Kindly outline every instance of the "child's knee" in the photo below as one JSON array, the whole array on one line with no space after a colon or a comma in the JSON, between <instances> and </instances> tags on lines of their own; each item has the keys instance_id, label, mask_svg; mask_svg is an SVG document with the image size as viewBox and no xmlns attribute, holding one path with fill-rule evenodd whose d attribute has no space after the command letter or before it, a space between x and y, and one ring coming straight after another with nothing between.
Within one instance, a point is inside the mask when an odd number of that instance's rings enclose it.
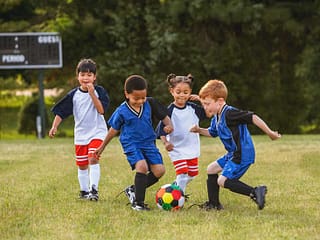
<instances>
[{"instance_id":1,"label":"child's knee","mask_svg":"<svg viewBox=\"0 0 320 240\"><path fill-rule=\"evenodd\" d=\"M153 174L158 178L161 178L165 173L165 169L164 165L158 165L156 168L152 169Z\"/></svg>"}]
</instances>

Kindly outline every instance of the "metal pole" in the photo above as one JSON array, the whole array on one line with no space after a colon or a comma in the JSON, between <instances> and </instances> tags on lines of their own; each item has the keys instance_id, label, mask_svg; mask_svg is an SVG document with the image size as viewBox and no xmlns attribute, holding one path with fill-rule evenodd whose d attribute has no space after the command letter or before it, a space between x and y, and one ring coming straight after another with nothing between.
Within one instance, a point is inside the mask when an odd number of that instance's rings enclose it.
<instances>
[{"instance_id":1,"label":"metal pole","mask_svg":"<svg viewBox=\"0 0 320 240\"><path fill-rule=\"evenodd\" d=\"M39 95L39 99L38 114L40 118L40 121L38 120L40 126L37 126L38 136L38 138L44 138L45 136L45 110L44 93L44 89L43 82L44 74L43 70L40 70L39 73L38 79Z\"/></svg>"}]
</instances>

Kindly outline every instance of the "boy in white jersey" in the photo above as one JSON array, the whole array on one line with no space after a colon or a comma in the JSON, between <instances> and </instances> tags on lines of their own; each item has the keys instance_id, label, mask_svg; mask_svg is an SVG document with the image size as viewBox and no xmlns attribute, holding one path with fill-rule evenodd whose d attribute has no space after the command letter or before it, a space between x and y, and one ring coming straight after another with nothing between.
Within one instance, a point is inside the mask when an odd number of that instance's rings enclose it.
<instances>
[{"instance_id":1,"label":"boy in white jersey","mask_svg":"<svg viewBox=\"0 0 320 240\"><path fill-rule=\"evenodd\" d=\"M174 100L168 107L168 113L173 125L174 131L168 135L160 129L163 129L162 123L160 123L158 133L167 150L175 168L176 174L176 178L175 183L185 192L187 184L198 175L198 158L200 155L200 141L199 134L190 132L190 129L195 125L199 125L200 121L206 118L205 112L202 106L196 104L189 101L192 97L192 90L193 78L190 74L187 76L177 76L174 74L169 74L167 78L167 82L169 86L169 90L174 99Z\"/></svg>"},{"instance_id":2,"label":"boy in white jersey","mask_svg":"<svg viewBox=\"0 0 320 240\"><path fill-rule=\"evenodd\" d=\"M73 114L75 123L74 130L74 139L76 158L76 163L78 167L78 177L80 188L79 198L98 201L98 186L100 178L100 170L99 159L94 153L96 149L100 146L107 133L107 126L104 118L104 114L109 105L109 97L105 89L101 86L95 84L97 73L96 63L90 59L83 59L77 64L76 73L80 86L73 89L52 108L52 111L55 115L49 134L51 138L55 136L58 127L63 120Z\"/></svg>"}]
</instances>

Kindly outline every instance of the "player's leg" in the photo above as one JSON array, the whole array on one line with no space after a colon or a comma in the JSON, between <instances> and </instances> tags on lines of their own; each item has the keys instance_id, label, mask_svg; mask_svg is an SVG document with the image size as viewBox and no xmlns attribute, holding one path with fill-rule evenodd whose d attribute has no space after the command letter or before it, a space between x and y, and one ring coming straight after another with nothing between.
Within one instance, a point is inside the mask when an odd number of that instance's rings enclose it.
<instances>
[{"instance_id":1,"label":"player's leg","mask_svg":"<svg viewBox=\"0 0 320 240\"><path fill-rule=\"evenodd\" d=\"M210 164L207 168L207 182L208 206L209 209L212 208L219 210L223 209L223 207L221 203L220 204L219 194L220 188L217 181L218 179L218 173L221 172L222 168L221 166L224 166L226 160L225 156Z\"/></svg>"},{"instance_id":2,"label":"player's leg","mask_svg":"<svg viewBox=\"0 0 320 240\"><path fill-rule=\"evenodd\" d=\"M147 182L146 186L147 188L153 185L158 182L161 177L165 174L165 168L163 164L163 160L161 155L158 149L155 145L153 145L142 149L143 153L148 165L149 171L147 175Z\"/></svg>"},{"instance_id":3,"label":"player's leg","mask_svg":"<svg viewBox=\"0 0 320 240\"><path fill-rule=\"evenodd\" d=\"M197 176L199 172L198 165L198 158L193 158L195 159L191 159L187 160L188 170L188 179L187 184L191 181Z\"/></svg>"},{"instance_id":4,"label":"player's leg","mask_svg":"<svg viewBox=\"0 0 320 240\"><path fill-rule=\"evenodd\" d=\"M100 168L99 160L98 156L94 153L97 148L102 144L102 140L98 139L94 139L89 143L88 148L88 154L89 168L90 188L90 194L89 199L97 201L99 198L98 193L98 189L100 178L101 173Z\"/></svg>"},{"instance_id":5,"label":"player's leg","mask_svg":"<svg viewBox=\"0 0 320 240\"><path fill-rule=\"evenodd\" d=\"M233 192L244 195L248 196L252 199L257 203L259 209L263 209L265 204L265 195L267 191L267 190L266 186L263 186L253 187L239 180L241 176L243 176L245 173L249 168L251 164L251 163L246 164L240 163L242 164L237 164L231 161L227 161L229 162L225 165L228 166L223 170L222 174L218 179L218 184L223 187L228 189Z\"/></svg>"},{"instance_id":6,"label":"player's leg","mask_svg":"<svg viewBox=\"0 0 320 240\"><path fill-rule=\"evenodd\" d=\"M78 167L78 178L80 189L79 198L82 199L88 199L89 195L89 180L88 161L88 149L86 145L75 145L76 164Z\"/></svg>"},{"instance_id":7,"label":"player's leg","mask_svg":"<svg viewBox=\"0 0 320 240\"><path fill-rule=\"evenodd\" d=\"M176 179L175 181L178 186L185 192L186 186L188 182L188 165L186 160L178 160L173 162L175 169L176 175Z\"/></svg>"},{"instance_id":8,"label":"player's leg","mask_svg":"<svg viewBox=\"0 0 320 240\"><path fill-rule=\"evenodd\" d=\"M136 172L134 182L135 198L132 204L132 208L139 211L142 210L149 210L146 206L144 202L145 198L146 188L148 180L147 171L148 173L148 167L147 163L144 159L136 162L135 166Z\"/></svg>"}]
</instances>

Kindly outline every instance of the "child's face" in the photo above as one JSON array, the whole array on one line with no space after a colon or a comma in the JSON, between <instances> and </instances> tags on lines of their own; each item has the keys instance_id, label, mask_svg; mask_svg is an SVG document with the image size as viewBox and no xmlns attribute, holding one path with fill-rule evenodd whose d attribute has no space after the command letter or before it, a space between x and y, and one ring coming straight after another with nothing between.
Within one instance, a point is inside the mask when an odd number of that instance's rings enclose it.
<instances>
[{"instance_id":1,"label":"child's face","mask_svg":"<svg viewBox=\"0 0 320 240\"><path fill-rule=\"evenodd\" d=\"M179 107L184 107L189 98L191 94L192 90L189 84L184 82L180 82L172 88L170 88L170 92L174 98L174 104Z\"/></svg>"},{"instance_id":2,"label":"child's face","mask_svg":"<svg viewBox=\"0 0 320 240\"><path fill-rule=\"evenodd\" d=\"M209 117L209 118L216 114L220 112L221 109L224 104L224 100L221 98L214 100L214 99L210 97L206 97L202 99L201 98L201 103L203 107L205 110L207 117Z\"/></svg>"},{"instance_id":3,"label":"child's face","mask_svg":"<svg viewBox=\"0 0 320 240\"><path fill-rule=\"evenodd\" d=\"M146 89L142 90L134 90L130 93L125 92L125 95L128 100L129 105L134 108L137 109L139 109L144 103L146 101L147 91Z\"/></svg>"},{"instance_id":4,"label":"child's face","mask_svg":"<svg viewBox=\"0 0 320 240\"><path fill-rule=\"evenodd\" d=\"M80 84L82 90L87 91L88 89L88 83L89 85L93 85L93 84L96 79L96 75L94 73L90 72L79 72L78 76L78 80Z\"/></svg>"}]
</instances>

